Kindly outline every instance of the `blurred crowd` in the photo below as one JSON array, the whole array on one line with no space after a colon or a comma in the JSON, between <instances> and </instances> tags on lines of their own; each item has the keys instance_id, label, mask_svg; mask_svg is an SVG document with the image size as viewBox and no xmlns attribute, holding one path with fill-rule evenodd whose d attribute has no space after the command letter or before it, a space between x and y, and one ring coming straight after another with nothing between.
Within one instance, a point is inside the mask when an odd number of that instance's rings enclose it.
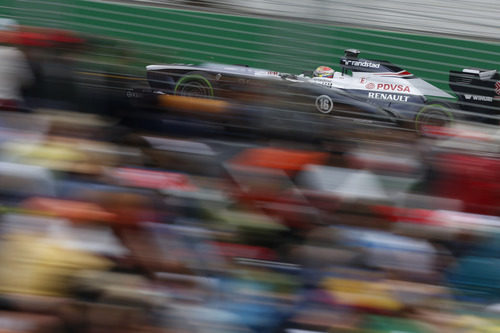
<instances>
[{"instance_id":1,"label":"blurred crowd","mask_svg":"<svg viewBox=\"0 0 500 333\"><path fill-rule=\"evenodd\" d=\"M9 86L19 95L1 95L0 135L0 332L267 332L492 332L500 329L500 236L499 232L500 165L498 128L480 125L451 127L433 137L414 137L385 128L346 130L346 136L331 146L285 140L256 140L239 137L175 136L169 133L125 129L112 118L77 111L55 95L48 96L38 90L43 103L21 98L37 79L29 60L40 47L30 48L32 54L5 42L13 23L6 20L1 51L12 55L1 60L16 62L14 67L0 63L0 72L13 71L0 79L0 94ZM61 89L67 88L72 78L60 78ZM66 38L74 46L81 42L76 37ZM53 86L48 91L68 96Z\"/></svg>"}]
</instances>

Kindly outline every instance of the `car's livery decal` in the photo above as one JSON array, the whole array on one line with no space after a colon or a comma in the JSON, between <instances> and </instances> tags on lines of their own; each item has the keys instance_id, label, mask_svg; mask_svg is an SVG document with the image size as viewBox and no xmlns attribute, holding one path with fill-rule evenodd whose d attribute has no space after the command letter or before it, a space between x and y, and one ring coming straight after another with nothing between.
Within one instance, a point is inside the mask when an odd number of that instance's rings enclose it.
<instances>
[{"instance_id":1,"label":"car's livery decal","mask_svg":"<svg viewBox=\"0 0 500 333\"><path fill-rule=\"evenodd\" d=\"M391 101L408 102L408 100L410 96L406 95L396 94L386 93L372 92L368 92L368 98L373 99L387 100Z\"/></svg>"},{"instance_id":2,"label":"car's livery decal","mask_svg":"<svg viewBox=\"0 0 500 333\"><path fill-rule=\"evenodd\" d=\"M372 73L372 75L376 76L393 77L391 76L396 77L408 79L413 77L415 76L411 73L405 70L395 73L393 72L375 73Z\"/></svg>"},{"instance_id":3,"label":"car's livery decal","mask_svg":"<svg viewBox=\"0 0 500 333\"><path fill-rule=\"evenodd\" d=\"M334 105L332 100L330 96L326 95L321 95L316 98L315 104L318 111L326 114L331 112L333 108Z\"/></svg>"},{"instance_id":4,"label":"car's livery decal","mask_svg":"<svg viewBox=\"0 0 500 333\"><path fill-rule=\"evenodd\" d=\"M500 95L500 81L497 81L495 84L495 93L498 95Z\"/></svg>"},{"instance_id":5,"label":"car's livery decal","mask_svg":"<svg viewBox=\"0 0 500 333\"><path fill-rule=\"evenodd\" d=\"M377 84L370 82L365 87L370 90L377 90L390 91L407 93L411 93L410 86L408 85L399 84L385 83L377 83Z\"/></svg>"}]
</instances>

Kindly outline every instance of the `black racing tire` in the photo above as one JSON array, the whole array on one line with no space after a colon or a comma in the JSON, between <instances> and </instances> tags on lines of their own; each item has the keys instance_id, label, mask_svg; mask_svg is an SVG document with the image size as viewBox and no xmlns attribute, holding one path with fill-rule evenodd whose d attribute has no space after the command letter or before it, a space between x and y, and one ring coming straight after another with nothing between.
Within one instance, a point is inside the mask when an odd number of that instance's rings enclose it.
<instances>
[{"instance_id":1,"label":"black racing tire","mask_svg":"<svg viewBox=\"0 0 500 333\"><path fill-rule=\"evenodd\" d=\"M457 108L452 104L447 102L439 101L430 101L417 112L414 120L415 128L418 134L424 135L426 130L425 131L425 126L446 127L452 124L455 120L454 114L452 110Z\"/></svg>"},{"instance_id":2,"label":"black racing tire","mask_svg":"<svg viewBox=\"0 0 500 333\"><path fill-rule=\"evenodd\" d=\"M209 98L214 96L214 89L210 79L206 73L202 72L189 72L178 80L174 88L174 94L180 96L201 97L205 97Z\"/></svg>"}]
</instances>

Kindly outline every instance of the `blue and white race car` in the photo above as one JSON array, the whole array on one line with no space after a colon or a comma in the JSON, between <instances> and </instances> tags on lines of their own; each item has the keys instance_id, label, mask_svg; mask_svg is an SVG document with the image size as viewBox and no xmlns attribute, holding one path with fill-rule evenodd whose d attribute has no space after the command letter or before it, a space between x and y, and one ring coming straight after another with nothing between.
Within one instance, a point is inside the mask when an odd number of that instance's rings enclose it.
<instances>
[{"instance_id":1,"label":"blue and white race car","mask_svg":"<svg viewBox=\"0 0 500 333\"><path fill-rule=\"evenodd\" d=\"M340 60L342 71L335 72L330 77L314 76L312 72L296 75L238 65L227 65L212 63L205 63L198 65L172 64L147 66L147 78L152 89L175 95L214 97L230 97L235 90L259 81L285 81L302 89L305 94L312 94L311 110L324 114L336 115L339 105L345 105L350 98L357 106L361 102L372 105L377 108L376 114L387 113L387 121L392 122L404 123L419 130L421 125L442 125L451 121L454 117L452 108L444 100L455 97L390 62L358 58L359 50L348 49ZM360 114L356 111L353 118Z\"/></svg>"}]
</instances>

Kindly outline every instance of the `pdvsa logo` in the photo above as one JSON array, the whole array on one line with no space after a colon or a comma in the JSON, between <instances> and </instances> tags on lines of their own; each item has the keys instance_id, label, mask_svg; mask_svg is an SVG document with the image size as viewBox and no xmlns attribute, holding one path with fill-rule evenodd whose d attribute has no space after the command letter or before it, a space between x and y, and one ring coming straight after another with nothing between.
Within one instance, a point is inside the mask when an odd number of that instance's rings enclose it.
<instances>
[{"instance_id":1,"label":"pdvsa logo","mask_svg":"<svg viewBox=\"0 0 500 333\"><path fill-rule=\"evenodd\" d=\"M379 90L389 91L400 92L405 92L410 93L410 87L406 85L398 84L386 84L380 83L376 85L376 89Z\"/></svg>"},{"instance_id":2,"label":"pdvsa logo","mask_svg":"<svg viewBox=\"0 0 500 333\"><path fill-rule=\"evenodd\" d=\"M410 93L411 91L409 86L400 84L388 84L380 83L376 84L372 82L371 82L367 84L366 83L365 88L369 90L380 90L396 92L403 92Z\"/></svg>"}]
</instances>

